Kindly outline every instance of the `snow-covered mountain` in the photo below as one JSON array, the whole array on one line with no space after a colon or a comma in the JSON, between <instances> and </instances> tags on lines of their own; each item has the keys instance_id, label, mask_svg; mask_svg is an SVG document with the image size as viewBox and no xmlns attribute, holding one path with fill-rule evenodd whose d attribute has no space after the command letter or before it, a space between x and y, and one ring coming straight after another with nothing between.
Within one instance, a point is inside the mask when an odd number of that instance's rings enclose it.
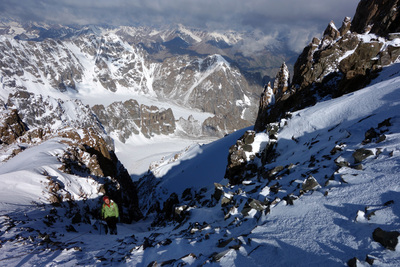
<instances>
[{"instance_id":1,"label":"snow-covered mountain","mask_svg":"<svg viewBox=\"0 0 400 267\"><path fill-rule=\"evenodd\" d=\"M256 128L239 125L248 114L252 101L247 75L222 53L240 41L240 35L211 40L180 25L178 30L148 32L145 28L73 28L31 24L30 28L8 22L2 26L1 46L0 173L0 263L9 266L67 266L84 265L173 266L193 265L224 266L398 266L400 262L398 239L400 235L398 168L400 160L399 117L400 89L399 36L391 31L399 28L397 2L361 0L352 26L346 18L339 31L331 22L321 39L315 39L303 52L296 64L291 85L287 65L282 63L273 87L269 83L261 97ZM105 235L99 213L101 198L106 193L119 204L121 214L117 236ZM221 53L200 56L195 44L203 48L208 45L219 46ZM230 126L242 128L212 142L210 138L215 132L225 133ZM146 35L140 45L133 37Z\"/></svg>"},{"instance_id":2,"label":"snow-covered mountain","mask_svg":"<svg viewBox=\"0 0 400 267\"><path fill-rule=\"evenodd\" d=\"M167 39L172 35L178 36L176 32L159 32L156 38L150 29L139 29L123 27L115 29L101 28L74 29L60 27L60 29L16 26L10 23L3 27L0 50L2 61L1 72L2 100L6 102L10 93L21 90L36 94L46 94L55 98L68 99L77 99L88 105L98 104L107 106L120 99L125 101L130 99L139 100L138 104L149 106L143 109L141 113L129 118L132 122L138 117L142 119L155 103L162 112L165 106L172 107L170 120L179 120L179 109L187 109L185 120L192 114L198 121L196 126L200 126L202 131L193 135L220 136L246 126L251 125L255 119L257 107L257 100L260 89L259 81L254 79L250 80L229 58L211 51L207 54L197 54L187 48L189 44L181 44L178 39L182 37L182 32L189 36L189 32L181 28L179 36L172 40ZM132 37L145 41L144 32L148 38L155 38L161 46L157 53L149 53L144 43L135 42ZM147 137L157 134L140 124L135 125ZM121 131L118 127L114 130L106 121L102 121L109 133ZM173 128L161 133L168 134L176 130L175 125L169 125ZM185 52L174 51L182 46ZM128 114L134 110L126 110ZM203 113L200 117L195 115Z\"/></svg>"}]
</instances>

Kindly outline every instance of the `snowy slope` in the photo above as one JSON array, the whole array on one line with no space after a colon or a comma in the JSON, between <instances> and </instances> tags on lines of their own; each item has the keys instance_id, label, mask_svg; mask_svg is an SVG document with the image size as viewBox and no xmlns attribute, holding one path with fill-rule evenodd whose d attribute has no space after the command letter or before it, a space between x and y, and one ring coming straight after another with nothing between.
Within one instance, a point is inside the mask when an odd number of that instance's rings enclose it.
<instances>
[{"instance_id":1,"label":"snowy slope","mask_svg":"<svg viewBox=\"0 0 400 267\"><path fill-rule=\"evenodd\" d=\"M191 146L195 146L212 142L216 138L185 138L174 136L155 136L150 139L147 138L142 135L138 135L130 138L125 143L121 143L116 138L114 142L116 154L133 179L135 180L147 172L151 166L162 159L170 158ZM166 167L170 168L171 166Z\"/></svg>"},{"instance_id":2,"label":"snowy slope","mask_svg":"<svg viewBox=\"0 0 400 267\"><path fill-rule=\"evenodd\" d=\"M153 190L162 196L165 189L179 193L187 186L193 186L193 191L201 192L200 187L206 186L206 191L196 195L201 199L191 204L180 197L180 203L189 205L188 218L180 223L165 223L164 227L149 227L153 217L130 225L119 224L119 233L117 237L105 236L93 227L98 222L72 224L78 232L69 232L65 229L72 223L62 215L66 212L63 207L55 208L49 205L36 205L29 202L41 197L39 171L56 172L56 163L51 156L63 147L58 145L56 140L25 150L8 162L0 166L1 179L8 182L0 187L0 200L2 211L0 218L0 264L10 266L24 266L41 265L52 266L97 265L146 266L156 262L165 266L199 265L214 266L345 266L350 259L358 257L360 266L369 266L365 258L374 259L373 266L400 266L400 248L391 251L372 239L372 232L378 227L388 231L400 231L400 187L398 182L400 161L400 63L385 69L372 85L364 89L336 99L323 102L292 114L292 118L281 122L276 150L279 154L275 161L264 166L267 171L279 166L291 166L289 170L278 173L271 182L255 177L240 185L223 187L224 196L235 201L232 205L223 206L212 200L213 182L227 183L223 178L223 167L219 163L226 160L227 149L243 131L234 134L204 146L192 146L167 164L175 156L168 157L152 170L161 183ZM244 212L247 200L270 201L269 210L258 211L254 208ZM352 155L359 148L369 149L373 154L361 161L362 168L357 168ZM320 186L300 194L303 182L309 175L313 176ZM382 138L364 142L366 132L373 127ZM264 133L256 135L257 142L268 141ZM29 164L17 165L27 158L36 159ZM31 196L21 184L29 185ZM52 217L57 223L45 224ZM348 162L339 168L336 163ZM390 123L380 124L388 119ZM88 199L95 199L95 194Z\"/></svg>"},{"instance_id":3,"label":"snowy slope","mask_svg":"<svg viewBox=\"0 0 400 267\"><path fill-rule=\"evenodd\" d=\"M223 138L208 144L191 144L182 150L163 157L161 160L152 162L149 170L155 177L157 185L157 190L154 190L152 180L148 181L144 179L140 182L139 191L140 203L153 202L156 200L164 201L169 197L171 193L175 193L181 195L185 189L190 188L197 190L201 188L205 188L212 191L214 187L214 183L219 183L223 182L228 156L230 146L234 145L238 139L248 129L243 129ZM146 190L140 190L145 187L149 188L150 192Z\"/></svg>"},{"instance_id":4,"label":"snowy slope","mask_svg":"<svg viewBox=\"0 0 400 267\"><path fill-rule=\"evenodd\" d=\"M49 204L49 199L50 194L45 190L49 181L49 177L56 178L58 183L65 185L69 190L73 199L81 199L82 193L87 194L87 198L97 198L99 194L96 183L87 179L81 179L76 176L67 174L58 169L62 165L57 157L63 153L67 146L60 138L54 138L35 146L30 147L9 160L0 165L0 178L3 182L0 191L2 198L2 203L16 204L26 206L30 205L35 202Z\"/></svg>"}]
</instances>

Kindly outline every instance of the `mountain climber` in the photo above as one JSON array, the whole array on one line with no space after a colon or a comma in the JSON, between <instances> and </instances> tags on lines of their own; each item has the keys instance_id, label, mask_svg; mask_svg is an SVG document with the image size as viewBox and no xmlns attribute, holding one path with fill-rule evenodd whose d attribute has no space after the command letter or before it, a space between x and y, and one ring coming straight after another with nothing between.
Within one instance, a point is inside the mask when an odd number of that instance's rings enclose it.
<instances>
[{"instance_id":1,"label":"mountain climber","mask_svg":"<svg viewBox=\"0 0 400 267\"><path fill-rule=\"evenodd\" d=\"M113 235L117 235L117 228L116 224L118 220L119 214L118 207L116 203L107 196L104 196L103 199L104 202L102 206L101 215L102 219L106 222L108 227L110 230L110 234ZM108 232L108 230L106 226L106 235Z\"/></svg>"}]
</instances>

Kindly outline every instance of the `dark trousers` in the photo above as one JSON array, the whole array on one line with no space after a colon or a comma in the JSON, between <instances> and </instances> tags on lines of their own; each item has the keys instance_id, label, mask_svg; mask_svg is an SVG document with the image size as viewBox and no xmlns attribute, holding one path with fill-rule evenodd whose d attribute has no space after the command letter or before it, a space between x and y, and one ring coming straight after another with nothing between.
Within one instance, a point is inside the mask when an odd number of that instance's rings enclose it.
<instances>
[{"instance_id":1,"label":"dark trousers","mask_svg":"<svg viewBox=\"0 0 400 267\"><path fill-rule=\"evenodd\" d=\"M108 217L104 219L106 221L107 225L106 230L106 234L108 233L108 229L110 230L110 234L112 235L114 235L112 234L117 235L117 226L116 226L118 219L117 217Z\"/></svg>"}]
</instances>

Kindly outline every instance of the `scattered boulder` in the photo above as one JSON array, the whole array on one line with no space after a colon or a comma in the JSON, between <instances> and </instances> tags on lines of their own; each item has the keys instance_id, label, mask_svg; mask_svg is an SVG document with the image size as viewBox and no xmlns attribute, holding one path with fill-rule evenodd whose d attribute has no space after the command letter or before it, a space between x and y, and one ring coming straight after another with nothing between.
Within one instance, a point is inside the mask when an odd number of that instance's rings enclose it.
<instances>
[{"instance_id":1,"label":"scattered boulder","mask_svg":"<svg viewBox=\"0 0 400 267\"><path fill-rule=\"evenodd\" d=\"M284 197L283 196L282 200L286 201L287 205L294 205L294 200L298 199L299 198L293 195L288 195Z\"/></svg>"},{"instance_id":2,"label":"scattered boulder","mask_svg":"<svg viewBox=\"0 0 400 267\"><path fill-rule=\"evenodd\" d=\"M197 257L194 253L190 253L190 254L184 256L180 259L186 262L189 262L193 260L197 259ZM184 265L183 263L182 266Z\"/></svg>"},{"instance_id":3,"label":"scattered boulder","mask_svg":"<svg viewBox=\"0 0 400 267\"><path fill-rule=\"evenodd\" d=\"M179 206L175 207L174 218L175 221L180 222L184 221L184 219L188 217L189 213L187 210L189 209L189 206L185 205L181 205L183 206Z\"/></svg>"},{"instance_id":4,"label":"scattered boulder","mask_svg":"<svg viewBox=\"0 0 400 267\"><path fill-rule=\"evenodd\" d=\"M226 249L228 250L225 250L219 253L214 253L212 256L212 260L217 262L221 260L230 250L231 249Z\"/></svg>"},{"instance_id":5,"label":"scattered boulder","mask_svg":"<svg viewBox=\"0 0 400 267\"><path fill-rule=\"evenodd\" d=\"M232 196L230 195L224 195L221 200L221 205L222 207L227 206L230 202L231 204L232 198Z\"/></svg>"},{"instance_id":6,"label":"scattered boulder","mask_svg":"<svg viewBox=\"0 0 400 267\"><path fill-rule=\"evenodd\" d=\"M242 138L245 145L250 145L254 143L256 133L254 132L256 131L249 130L247 131L246 131Z\"/></svg>"},{"instance_id":7,"label":"scattered boulder","mask_svg":"<svg viewBox=\"0 0 400 267\"><path fill-rule=\"evenodd\" d=\"M270 191L276 194L278 193L281 187L281 186L278 181L277 183L271 186L270 187Z\"/></svg>"},{"instance_id":8,"label":"scattered boulder","mask_svg":"<svg viewBox=\"0 0 400 267\"><path fill-rule=\"evenodd\" d=\"M370 150L362 148L358 149L352 154L352 155L355 161L355 163L361 163L363 160L372 155L374 155L374 153Z\"/></svg>"},{"instance_id":9,"label":"scattered boulder","mask_svg":"<svg viewBox=\"0 0 400 267\"><path fill-rule=\"evenodd\" d=\"M254 199L249 199L244 206L241 212L244 216L245 216L249 215L249 212L254 209L255 210L258 212L261 212L265 210L266 208L261 201Z\"/></svg>"},{"instance_id":10,"label":"scattered boulder","mask_svg":"<svg viewBox=\"0 0 400 267\"><path fill-rule=\"evenodd\" d=\"M193 199L192 189L190 188L186 188L182 194L181 199L184 201L189 201Z\"/></svg>"},{"instance_id":11,"label":"scattered boulder","mask_svg":"<svg viewBox=\"0 0 400 267\"><path fill-rule=\"evenodd\" d=\"M232 237L226 240L219 240L218 245L217 243L217 247L221 248L225 247L231 242L236 239Z\"/></svg>"},{"instance_id":12,"label":"scattered boulder","mask_svg":"<svg viewBox=\"0 0 400 267\"><path fill-rule=\"evenodd\" d=\"M277 142L275 140L269 142L261 153L261 160L263 165L270 163L274 161L277 155L276 150L276 146Z\"/></svg>"},{"instance_id":13,"label":"scattered boulder","mask_svg":"<svg viewBox=\"0 0 400 267\"><path fill-rule=\"evenodd\" d=\"M365 134L365 138L363 142L363 143L367 143L371 142L371 140L378 137L378 133L376 132L374 128L370 128Z\"/></svg>"},{"instance_id":14,"label":"scattered boulder","mask_svg":"<svg viewBox=\"0 0 400 267\"><path fill-rule=\"evenodd\" d=\"M350 259L347 263L348 266L351 267L355 267L359 266L356 264L360 264L360 262L357 257L353 257L355 258Z\"/></svg>"},{"instance_id":15,"label":"scattered boulder","mask_svg":"<svg viewBox=\"0 0 400 267\"><path fill-rule=\"evenodd\" d=\"M378 242L379 243L386 248L394 251L398 242L398 238L400 234L398 231L394 231L388 232L390 231L385 231L378 227L378 228L375 229L372 236L374 241Z\"/></svg>"},{"instance_id":16,"label":"scattered boulder","mask_svg":"<svg viewBox=\"0 0 400 267\"><path fill-rule=\"evenodd\" d=\"M376 143L380 143L386 140L386 135L385 134L381 134L378 138L376 142Z\"/></svg>"},{"instance_id":17,"label":"scattered boulder","mask_svg":"<svg viewBox=\"0 0 400 267\"><path fill-rule=\"evenodd\" d=\"M174 216L175 210L175 206L179 204L179 199L177 194L176 193L172 193L168 199L165 202L163 206L163 210L162 210L165 215L165 217L170 219Z\"/></svg>"},{"instance_id":18,"label":"scattered boulder","mask_svg":"<svg viewBox=\"0 0 400 267\"><path fill-rule=\"evenodd\" d=\"M362 143L363 144L367 144L373 141L374 141L377 143L384 142L382 141L386 140L386 135L382 133L385 130L381 130L381 131L379 134L374 128L370 128L365 134L365 138ZM381 127L383 127L382 124Z\"/></svg>"},{"instance_id":19,"label":"scattered boulder","mask_svg":"<svg viewBox=\"0 0 400 267\"><path fill-rule=\"evenodd\" d=\"M281 165L274 167L273 169L268 172L269 176L270 177L274 177L275 175L283 170L284 170L284 166L279 166Z\"/></svg>"},{"instance_id":20,"label":"scattered boulder","mask_svg":"<svg viewBox=\"0 0 400 267\"><path fill-rule=\"evenodd\" d=\"M317 181L313 176L309 176L306 180L305 179L302 185L302 190L305 192L312 190L316 190L316 189L321 187L319 183Z\"/></svg>"},{"instance_id":21,"label":"scattered boulder","mask_svg":"<svg viewBox=\"0 0 400 267\"><path fill-rule=\"evenodd\" d=\"M58 194L56 193L51 193L50 198L49 196L49 201L52 205L57 206L61 205L62 200Z\"/></svg>"},{"instance_id":22,"label":"scattered boulder","mask_svg":"<svg viewBox=\"0 0 400 267\"><path fill-rule=\"evenodd\" d=\"M365 260L368 264L373 265L375 259L370 256L371 255L366 255L366 259Z\"/></svg>"},{"instance_id":23,"label":"scattered boulder","mask_svg":"<svg viewBox=\"0 0 400 267\"><path fill-rule=\"evenodd\" d=\"M213 195L212 196L215 200L219 201L224 192L223 190L223 186L222 185L218 183L214 183L215 190Z\"/></svg>"},{"instance_id":24,"label":"scattered boulder","mask_svg":"<svg viewBox=\"0 0 400 267\"><path fill-rule=\"evenodd\" d=\"M82 217L80 213L81 212L77 212L73 217L71 223L72 221L72 225L73 224L81 223L82 219Z\"/></svg>"},{"instance_id":25,"label":"scattered boulder","mask_svg":"<svg viewBox=\"0 0 400 267\"><path fill-rule=\"evenodd\" d=\"M378 128L380 128L380 129L384 127L388 127L392 126L392 123L390 122L391 118L389 118L385 120L378 124Z\"/></svg>"},{"instance_id":26,"label":"scattered boulder","mask_svg":"<svg viewBox=\"0 0 400 267\"><path fill-rule=\"evenodd\" d=\"M363 165L360 163L355 165L352 167L356 170L363 170Z\"/></svg>"}]
</instances>

